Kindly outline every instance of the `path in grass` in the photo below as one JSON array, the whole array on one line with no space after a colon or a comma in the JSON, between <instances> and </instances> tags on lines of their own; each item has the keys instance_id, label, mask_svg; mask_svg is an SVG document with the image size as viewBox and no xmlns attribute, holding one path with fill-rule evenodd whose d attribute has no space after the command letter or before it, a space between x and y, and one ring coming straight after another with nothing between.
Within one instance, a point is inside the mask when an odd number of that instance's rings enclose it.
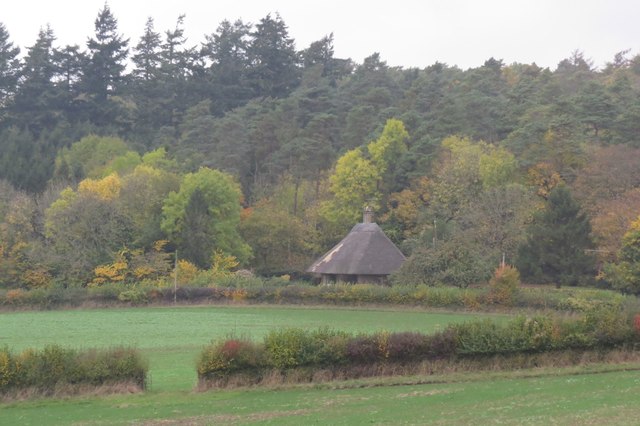
<instances>
[{"instance_id":1,"label":"path in grass","mask_svg":"<svg viewBox=\"0 0 640 426\"><path fill-rule=\"evenodd\" d=\"M623 371L583 375L564 375L559 371L551 376L521 378L490 374L471 382L418 385L407 385L333 390L304 388L277 390L256 389L252 390L216 391L204 393L172 392L98 398L76 398L66 401L38 401L0 406L0 423L27 425L102 425L143 424L148 425L183 424L187 425L262 424L292 425L311 424L351 425L360 424L412 424L479 425L494 424L563 425L567 424L598 425L604 424L635 425L640 417L640 407L637 402L640 379L640 371Z\"/></svg>"},{"instance_id":2,"label":"path in grass","mask_svg":"<svg viewBox=\"0 0 640 426\"><path fill-rule=\"evenodd\" d=\"M233 334L258 339L270 330L281 327L317 328L322 326L353 332L371 332L380 330L433 332L444 328L447 324L469 320L480 315L459 313L435 313L413 310L311 308L257 306L200 306L196 307L165 307L48 311L0 312L0 345L7 345L16 351L29 347L40 348L47 344L56 343L67 347L82 348L105 347L121 345L138 347L150 358L151 391L190 390L195 384L195 360L201 348L213 339Z\"/></svg>"}]
</instances>

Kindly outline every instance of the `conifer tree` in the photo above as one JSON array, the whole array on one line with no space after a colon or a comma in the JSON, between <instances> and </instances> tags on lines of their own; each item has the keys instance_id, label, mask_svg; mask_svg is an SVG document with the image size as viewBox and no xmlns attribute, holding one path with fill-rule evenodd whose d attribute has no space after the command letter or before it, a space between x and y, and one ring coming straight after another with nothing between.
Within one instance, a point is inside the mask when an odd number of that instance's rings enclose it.
<instances>
[{"instance_id":1,"label":"conifer tree","mask_svg":"<svg viewBox=\"0 0 640 426\"><path fill-rule=\"evenodd\" d=\"M95 99L97 103L105 102L109 96L115 94L122 81L125 68L125 63L128 53L128 39L124 39L122 35L118 34L118 27L117 20L106 3L104 8L100 11L95 21L95 38L90 38L87 43L90 55L87 72L85 73L86 81L86 89Z\"/></svg>"},{"instance_id":2,"label":"conifer tree","mask_svg":"<svg viewBox=\"0 0 640 426\"><path fill-rule=\"evenodd\" d=\"M549 195L545 208L534 215L533 223L529 226L527 240L519 249L518 253L517 266L525 278L531 282L554 283L558 286L565 285L576 285L584 283L594 275L594 256L588 252L594 246L590 236L591 230L589 219L581 210L579 205L572 197L568 187L560 186L553 189Z\"/></svg>"}]
</instances>

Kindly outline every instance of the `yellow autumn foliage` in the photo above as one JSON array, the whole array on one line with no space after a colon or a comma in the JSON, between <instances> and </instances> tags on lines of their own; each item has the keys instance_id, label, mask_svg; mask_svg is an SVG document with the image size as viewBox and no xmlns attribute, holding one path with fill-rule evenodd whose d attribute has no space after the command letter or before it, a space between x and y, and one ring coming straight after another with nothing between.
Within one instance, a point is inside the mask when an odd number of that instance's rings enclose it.
<instances>
[{"instance_id":1,"label":"yellow autumn foliage","mask_svg":"<svg viewBox=\"0 0 640 426\"><path fill-rule=\"evenodd\" d=\"M181 285L185 285L191 283L196 277L200 272L198 267L192 263L186 260L181 259L177 261L178 273L178 283Z\"/></svg>"},{"instance_id":2,"label":"yellow autumn foliage","mask_svg":"<svg viewBox=\"0 0 640 426\"><path fill-rule=\"evenodd\" d=\"M118 197L122 186L122 182L119 176L115 172L102 179L86 179L80 182L78 188L78 193L83 194L92 194L104 200L112 200Z\"/></svg>"},{"instance_id":3,"label":"yellow autumn foliage","mask_svg":"<svg viewBox=\"0 0 640 426\"><path fill-rule=\"evenodd\" d=\"M215 250L215 251L212 257L212 262L211 271L214 278L219 278L231 275L232 274L232 270L238 267L239 263L236 257L232 255L228 255L219 250Z\"/></svg>"}]
</instances>

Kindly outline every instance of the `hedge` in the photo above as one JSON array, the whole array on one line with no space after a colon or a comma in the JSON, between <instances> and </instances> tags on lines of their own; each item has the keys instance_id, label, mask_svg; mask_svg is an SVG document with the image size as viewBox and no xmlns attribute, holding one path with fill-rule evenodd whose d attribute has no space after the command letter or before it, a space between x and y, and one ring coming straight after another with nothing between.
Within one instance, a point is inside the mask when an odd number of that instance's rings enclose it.
<instances>
[{"instance_id":1,"label":"hedge","mask_svg":"<svg viewBox=\"0 0 640 426\"><path fill-rule=\"evenodd\" d=\"M400 286L387 287L369 284L340 284L329 286L314 286L309 284L280 282L253 278L248 281L238 280L220 283L233 286L187 287L158 287L151 285L105 285L100 287L63 289L57 288L26 291L20 289L0 290L0 306L11 309L29 307L49 309L64 306L79 306L89 304L93 306L131 305L183 303L249 303L346 305L371 304L436 308L476 310L482 308L502 307L495 304L495 299L487 287L461 289L452 287ZM597 307L612 307L625 305L640 308L639 298L605 290L568 288L520 288L510 301L515 308L548 309L569 312L584 312Z\"/></svg>"},{"instance_id":2,"label":"hedge","mask_svg":"<svg viewBox=\"0 0 640 426\"><path fill-rule=\"evenodd\" d=\"M82 386L96 387L122 385L132 385L141 390L145 390L148 367L137 350L129 348L116 348L101 350L90 350L80 351L55 345L49 345L40 350L28 349L17 355L7 347L0 348L0 395L14 394L26 389L33 391L38 394L51 395L62 389L70 390Z\"/></svg>"},{"instance_id":3,"label":"hedge","mask_svg":"<svg viewBox=\"0 0 640 426\"><path fill-rule=\"evenodd\" d=\"M206 347L201 354L197 367L200 387L225 386L235 375L249 378L242 383L258 383L270 374L286 374L295 370L306 369L306 380L313 376L313 371L326 370L371 370L372 366L389 365L401 366L419 362L445 359L455 361L501 355L530 354L558 351L579 350L608 350L621 347L636 349L640 346L640 314L632 317L622 311L607 309L597 309L579 319L567 319L549 316L519 317L505 324L499 324L488 320L474 321L450 326L443 331L429 335L413 332L394 333L384 332L356 335L325 329L309 331L296 328L289 328L270 332L261 343L242 339L219 340Z\"/></svg>"}]
</instances>

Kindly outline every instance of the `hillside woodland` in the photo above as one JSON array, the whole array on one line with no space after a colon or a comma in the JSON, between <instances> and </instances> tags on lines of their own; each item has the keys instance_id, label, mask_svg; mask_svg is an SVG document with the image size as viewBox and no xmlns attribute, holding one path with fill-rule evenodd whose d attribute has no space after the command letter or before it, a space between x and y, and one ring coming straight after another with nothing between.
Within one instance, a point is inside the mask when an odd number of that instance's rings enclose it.
<instances>
[{"instance_id":1,"label":"hillside woodland","mask_svg":"<svg viewBox=\"0 0 640 426\"><path fill-rule=\"evenodd\" d=\"M150 17L139 40L131 40L119 32L116 18L106 4L95 19L95 33L79 45L58 46L53 28L43 27L34 44L23 50L14 45L5 26L0 23L0 288L34 288L56 286L102 286L114 282L136 282L170 276L176 252L183 271L249 269L260 275L300 275L315 257L334 245L360 219L363 206L374 206L377 221L409 259L393 278L396 283L466 286L487 281L503 258L517 267L525 282L558 285L595 285L640 293L640 57L621 50L605 67L595 68L584 52L574 51L553 70L532 64L506 64L494 57L469 70L438 62L424 69L390 66L375 52L360 63L334 57L332 33L299 50L280 15L269 14L256 23L223 21L198 43L184 38L184 16L177 17L175 28L159 31Z\"/></svg>"}]
</instances>

